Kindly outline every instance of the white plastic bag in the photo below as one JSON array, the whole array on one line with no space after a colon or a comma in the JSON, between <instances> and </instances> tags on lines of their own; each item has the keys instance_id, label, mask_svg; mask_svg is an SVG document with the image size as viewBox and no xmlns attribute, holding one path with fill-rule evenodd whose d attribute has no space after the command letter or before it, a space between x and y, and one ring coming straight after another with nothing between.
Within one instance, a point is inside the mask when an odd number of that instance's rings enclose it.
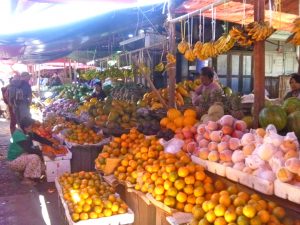
<instances>
[{"instance_id":1,"label":"white plastic bag","mask_svg":"<svg viewBox=\"0 0 300 225\"><path fill-rule=\"evenodd\" d=\"M164 151L172 154L175 154L180 151L184 144L184 141L180 139L174 138L168 141L163 140L165 139L160 139L159 141L162 146L163 144L164 150Z\"/></svg>"},{"instance_id":2,"label":"white plastic bag","mask_svg":"<svg viewBox=\"0 0 300 225\"><path fill-rule=\"evenodd\" d=\"M266 130L266 134L264 138L264 143L268 143L272 144L277 147L279 147L282 143L284 139L284 137L278 134L277 135L277 130L275 126L272 124L271 124L267 126Z\"/></svg>"}]
</instances>

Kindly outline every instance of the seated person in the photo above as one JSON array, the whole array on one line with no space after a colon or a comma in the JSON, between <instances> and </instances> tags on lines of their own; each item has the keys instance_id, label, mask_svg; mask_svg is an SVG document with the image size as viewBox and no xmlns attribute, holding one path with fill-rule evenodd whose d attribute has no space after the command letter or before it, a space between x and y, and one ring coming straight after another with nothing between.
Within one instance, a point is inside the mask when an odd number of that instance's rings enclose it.
<instances>
[{"instance_id":1,"label":"seated person","mask_svg":"<svg viewBox=\"0 0 300 225\"><path fill-rule=\"evenodd\" d=\"M214 77L215 75L213 70L209 67L204 67L201 69L200 76L201 84L195 91L192 95L192 101L193 105L195 105L199 104L199 102L203 94L213 94L213 92L218 91L222 91L222 89L220 85L216 82L214 81Z\"/></svg>"},{"instance_id":2,"label":"seated person","mask_svg":"<svg viewBox=\"0 0 300 225\"><path fill-rule=\"evenodd\" d=\"M284 96L284 100L291 97L295 97L300 98L300 75L298 73L294 73L289 76L291 76L290 79L289 83L291 88L291 91L287 93L285 97Z\"/></svg>"},{"instance_id":3,"label":"seated person","mask_svg":"<svg viewBox=\"0 0 300 225\"><path fill-rule=\"evenodd\" d=\"M9 144L7 159L9 168L16 172L18 172L22 174L24 178L22 183L31 185L35 185L34 179L41 178L44 171L45 171L45 167L42 156L43 154L39 148L34 146L32 140L42 143L56 148L58 146L54 146L52 142L32 132L32 126L35 121L30 118L26 117L21 120L20 125L20 129L16 129L12 135L10 146Z\"/></svg>"},{"instance_id":4,"label":"seated person","mask_svg":"<svg viewBox=\"0 0 300 225\"><path fill-rule=\"evenodd\" d=\"M99 81L95 83L94 86L94 91L91 96L91 98L97 98L97 99L102 101L106 98L106 94L104 92L102 88L102 84L101 81Z\"/></svg>"}]
</instances>

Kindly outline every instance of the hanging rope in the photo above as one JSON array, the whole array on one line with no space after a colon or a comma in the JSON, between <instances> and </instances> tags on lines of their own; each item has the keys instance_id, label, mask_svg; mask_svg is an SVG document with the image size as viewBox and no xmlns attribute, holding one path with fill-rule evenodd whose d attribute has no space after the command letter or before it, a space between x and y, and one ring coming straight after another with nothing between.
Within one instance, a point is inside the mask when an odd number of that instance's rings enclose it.
<instances>
[{"instance_id":1,"label":"hanging rope","mask_svg":"<svg viewBox=\"0 0 300 225\"><path fill-rule=\"evenodd\" d=\"M190 38L191 36L190 42L191 47L193 43L193 16L191 19L191 33Z\"/></svg>"},{"instance_id":2,"label":"hanging rope","mask_svg":"<svg viewBox=\"0 0 300 225\"><path fill-rule=\"evenodd\" d=\"M269 20L271 27L272 25L273 14L272 5L272 0L269 0Z\"/></svg>"},{"instance_id":3,"label":"hanging rope","mask_svg":"<svg viewBox=\"0 0 300 225\"><path fill-rule=\"evenodd\" d=\"M214 42L215 38L215 34L216 24L215 17L216 11L213 6L212 4L211 13L212 13L211 18L212 32L212 39Z\"/></svg>"},{"instance_id":4,"label":"hanging rope","mask_svg":"<svg viewBox=\"0 0 300 225\"><path fill-rule=\"evenodd\" d=\"M188 42L190 45L190 19L188 15L187 25L188 29Z\"/></svg>"},{"instance_id":5,"label":"hanging rope","mask_svg":"<svg viewBox=\"0 0 300 225\"><path fill-rule=\"evenodd\" d=\"M202 34L202 41L204 44L205 40L205 18L203 14L202 19L203 24L202 29L203 29L202 32L203 36Z\"/></svg>"},{"instance_id":6,"label":"hanging rope","mask_svg":"<svg viewBox=\"0 0 300 225\"><path fill-rule=\"evenodd\" d=\"M246 21L246 0L243 0L243 13L242 26L244 26Z\"/></svg>"},{"instance_id":7,"label":"hanging rope","mask_svg":"<svg viewBox=\"0 0 300 225\"><path fill-rule=\"evenodd\" d=\"M281 14L282 10L282 4L281 0L275 0L274 3L275 7L274 7L276 12L280 13L279 14L279 28L281 28L282 19L281 15L282 16Z\"/></svg>"},{"instance_id":8,"label":"hanging rope","mask_svg":"<svg viewBox=\"0 0 300 225\"><path fill-rule=\"evenodd\" d=\"M201 41L202 31L202 12L200 9L199 14L199 41Z\"/></svg>"}]
</instances>

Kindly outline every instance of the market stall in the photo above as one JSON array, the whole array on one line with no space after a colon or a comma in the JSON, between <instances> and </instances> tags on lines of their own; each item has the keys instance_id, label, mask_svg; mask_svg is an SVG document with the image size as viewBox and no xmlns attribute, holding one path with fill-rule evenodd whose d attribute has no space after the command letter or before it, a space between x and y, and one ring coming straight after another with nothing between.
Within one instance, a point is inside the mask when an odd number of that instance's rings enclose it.
<instances>
[{"instance_id":1,"label":"market stall","mask_svg":"<svg viewBox=\"0 0 300 225\"><path fill-rule=\"evenodd\" d=\"M139 49L138 54L132 56L133 65L127 68L119 68L117 63L102 70L88 70L79 75L82 82L58 87L52 90L53 95L46 100L42 121L34 126L35 132L60 146L59 150L42 145L42 151L54 154L54 159L44 158L47 174L47 181L54 182L58 193L60 209L65 219L65 224L149 224L163 225L168 224L213 225L255 225L270 224L300 225L300 199L300 100L294 96L276 104L265 105L264 82L264 41L279 28L277 18L272 21L265 21L265 1L254 1L252 5L254 12L254 21L248 18L246 11L242 15L242 26L234 25L218 38L215 29L216 17L231 13L229 5L237 2L220 0L207 3L185 15L175 18L172 0L169 5L169 45L162 51L159 63L152 66L150 55L146 48ZM244 110L241 95L220 84L212 78L211 83L217 86L217 91L208 94L204 92L195 98L195 92L205 85L203 79L188 80L176 83L176 63L180 55L185 61L206 60L227 52L236 46L250 48L254 46L254 110ZM91 83L95 80L106 82L109 78L109 88L103 88L106 99L92 97L93 90ZM168 74L168 86L164 88L156 88L153 82L153 72ZM299 18L293 22L291 42L299 45ZM211 17L211 40L206 42L205 33L208 29L205 24L206 17ZM199 19L198 37L193 39L193 15ZM179 21L181 25L181 41L176 45L175 25ZM138 82L136 76L144 78ZM244 10L249 6L244 2Z\"/></svg>"}]
</instances>

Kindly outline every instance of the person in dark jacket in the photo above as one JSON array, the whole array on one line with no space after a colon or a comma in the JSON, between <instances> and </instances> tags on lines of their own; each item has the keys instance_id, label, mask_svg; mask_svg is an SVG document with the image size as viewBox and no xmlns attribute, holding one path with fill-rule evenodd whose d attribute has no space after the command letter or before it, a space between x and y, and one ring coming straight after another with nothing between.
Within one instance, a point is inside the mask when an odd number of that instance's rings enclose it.
<instances>
[{"instance_id":1,"label":"person in dark jacket","mask_svg":"<svg viewBox=\"0 0 300 225\"><path fill-rule=\"evenodd\" d=\"M29 83L30 78L31 80L31 76L28 72L24 72L20 75L19 79L12 80L11 84L9 86L9 103L13 108L16 118L18 124L20 127L20 122L23 118L27 117L31 117L30 110L30 106L32 99L32 92L31 87Z\"/></svg>"},{"instance_id":2,"label":"person in dark jacket","mask_svg":"<svg viewBox=\"0 0 300 225\"><path fill-rule=\"evenodd\" d=\"M45 171L45 167L42 156L43 154L41 150L33 145L33 141L37 141L37 142L57 148L52 142L32 132L32 126L35 121L28 117L21 120L20 125L20 129L16 129L12 136L8 151L7 158L10 169L17 172L22 173L24 178L23 181L24 184L34 184L34 179L40 178ZM53 156L49 155L50 159Z\"/></svg>"},{"instance_id":3,"label":"person in dark jacket","mask_svg":"<svg viewBox=\"0 0 300 225\"><path fill-rule=\"evenodd\" d=\"M102 101L106 98L106 94L104 92L102 88L102 83L99 81L95 83L94 86L94 91L91 96L91 98L97 98L97 99Z\"/></svg>"},{"instance_id":4,"label":"person in dark jacket","mask_svg":"<svg viewBox=\"0 0 300 225\"><path fill-rule=\"evenodd\" d=\"M294 73L289 76L291 76L290 79L289 83L291 88L291 91L287 93L285 97L284 96L284 100L291 97L295 97L300 98L300 75L298 73Z\"/></svg>"}]
</instances>

